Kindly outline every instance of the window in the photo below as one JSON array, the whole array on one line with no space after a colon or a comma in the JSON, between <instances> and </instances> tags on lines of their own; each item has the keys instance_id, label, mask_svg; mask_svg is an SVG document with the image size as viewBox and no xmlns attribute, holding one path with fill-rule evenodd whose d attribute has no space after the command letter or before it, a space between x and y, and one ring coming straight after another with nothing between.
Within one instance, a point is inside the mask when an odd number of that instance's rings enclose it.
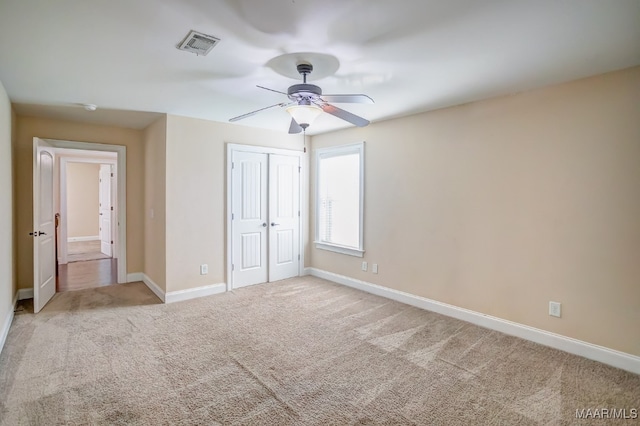
<instances>
[{"instance_id":1,"label":"window","mask_svg":"<svg viewBox=\"0 0 640 426\"><path fill-rule=\"evenodd\" d=\"M354 145L326 148L316 150L316 237L315 242L316 248L324 249L355 256L363 257L364 249L363 244L364 150L364 142Z\"/></svg>"}]
</instances>

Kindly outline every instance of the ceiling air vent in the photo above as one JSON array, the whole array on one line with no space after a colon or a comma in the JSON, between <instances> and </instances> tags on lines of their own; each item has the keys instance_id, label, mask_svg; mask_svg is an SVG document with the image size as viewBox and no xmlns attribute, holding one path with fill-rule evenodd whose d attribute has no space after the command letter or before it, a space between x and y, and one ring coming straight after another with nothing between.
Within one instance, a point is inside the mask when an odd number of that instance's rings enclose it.
<instances>
[{"instance_id":1,"label":"ceiling air vent","mask_svg":"<svg viewBox=\"0 0 640 426\"><path fill-rule=\"evenodd\" d=\"M217 45L220 40L218 38L194 31L191 31L187 36L177 47L178 49L194 53L198 55L204 56L208 54L215 45Z\"/></svg>"}]
</instances>

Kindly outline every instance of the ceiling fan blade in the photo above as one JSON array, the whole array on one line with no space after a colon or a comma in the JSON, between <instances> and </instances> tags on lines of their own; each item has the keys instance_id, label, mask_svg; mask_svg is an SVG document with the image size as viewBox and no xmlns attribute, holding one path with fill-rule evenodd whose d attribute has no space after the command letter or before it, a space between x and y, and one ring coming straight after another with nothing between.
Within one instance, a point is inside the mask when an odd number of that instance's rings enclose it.
<instances>
[{"instance_id":1,"label":"ceiling fan blade","mask_svg":"<svg viewBox=\"0 0 640 426\"><path fill-rule=\"evenodd\" d=\"M361 117L341 109L330 104L320 104L319 106L327 113L349 122L359 127L367 126L371 122Z\"/></svg>"},{"instance_id":2,"label":"ceiling fan blade","mask_svg":"<svg viewBox=\"0 0 640 426\"><path fill-rule=\"evenodd\" d=\"M302 132L302 128L292 117L289 130L288 134L296 134Z\"/></svg>"},{"instance_id":3,"label":"ceiling fan blade","mask_svg":"<svg viewBox=\"0 0 640 426\"><path fill-rule=\"evenodd\" d=\"M352 103L373 104L374 102L372 98L366 95L362 94L336 94L334 95L322 95L321 97L325 102L344 103Z\"/></svg>"},{"instance_id":4,"label":"ceiling fan blade","mask_svg":"<svg viewBox=\"0 0 640 426\"><path fill-rule=\"evenodd\" d=\"M288 96L288 94L284 92L268 88L263 86L257 85L256 87L266 90L278 93L283 94L287 96Z\"/></svg>"},{"instance_id":5,"label":"ceiling fan blade","mask_svg":"<svg viewBox=\"0 0 640 426\"><path fill-rule=\"evenodd\" d=\"M229 120L230 122L234 122L254 115L260 112L271 108L278 107L282 107L287 105L287 103L280 103L262 108L236 117L234 117Z\"/></svg>"}]
</instances>

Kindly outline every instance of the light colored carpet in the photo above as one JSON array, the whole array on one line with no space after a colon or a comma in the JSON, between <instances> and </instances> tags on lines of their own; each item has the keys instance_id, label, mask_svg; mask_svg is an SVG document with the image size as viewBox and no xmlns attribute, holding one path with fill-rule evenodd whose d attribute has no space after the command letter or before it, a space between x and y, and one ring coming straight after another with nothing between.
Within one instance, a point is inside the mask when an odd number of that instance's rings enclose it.
<instances>
[{"instance_id":1,"label":"light colored carpet","mask_svg":"<svg viewBox=\"0 0 640 426\"><path fill-rule=\"evenodd\" d=\"M0 359L0 415L2 425L78 424L283 425L350 425L381 424L393 425L504 424L575 424L575 409L616 408L640 408L640 376L539 345L311 277L304 277L246 288L218 295L163 306L141 282L58 294L39 315L18 311Z\"/></svg>"},{"instance_id":2,"label":"light colored carpet","mask_svg":"<svg viewBox=\"0 0 640 426\"><path fill-rule=\"evenodd\" d=\"M68 263L103 259L107 259L111 256L104 255L101 251L101 241L79 241L75 242L67 242L67 259Z\"/></svg>"}]
</instances>

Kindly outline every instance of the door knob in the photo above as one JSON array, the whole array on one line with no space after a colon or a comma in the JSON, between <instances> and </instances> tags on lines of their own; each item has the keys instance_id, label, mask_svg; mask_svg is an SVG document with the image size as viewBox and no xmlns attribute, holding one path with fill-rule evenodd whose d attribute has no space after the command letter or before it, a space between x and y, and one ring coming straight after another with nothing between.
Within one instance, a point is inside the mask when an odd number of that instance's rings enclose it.
<instances>
[{"instance_id":1,"label":"door knob","mask_svg":"<svg viewBox=\"0 0 640 426\"><path fill-rule=\"evenodd\" d=\"M46 233L44 232L39 231L37 234L38 236L41 235L46 235Z\"/></svg>"},{"instance_id":2,"label":"door knob","mask_svg":"<svg viewBox=\"0 0 640 426\"><path fill-rule=\"evenodd\" d=\"M274 226L279 226L280 224L272 222L271 224L272 228Z\"/></svg>"},{"instance_id":3,"label":"door knob","mask_svg":"<svg viewBox=\"0 0 640 426\"><path fill-rule=\"evenodd\" d=\"M262 224L262 227L267 227L267 223L266 222Z\"/></svg>"}]
</instances>

